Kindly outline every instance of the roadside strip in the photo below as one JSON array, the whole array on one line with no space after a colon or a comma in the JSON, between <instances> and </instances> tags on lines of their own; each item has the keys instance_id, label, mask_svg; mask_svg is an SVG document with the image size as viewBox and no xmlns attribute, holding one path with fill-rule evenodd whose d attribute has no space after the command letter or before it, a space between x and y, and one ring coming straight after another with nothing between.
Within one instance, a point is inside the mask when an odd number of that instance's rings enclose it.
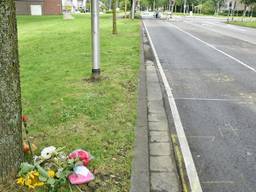
<instances>
[{"instance_id":1,"label":"roadside strip","mask_svg":"<svg viewBox=\"0 0 256 192\"><path fill-rule=\"evenodd\" d=\"M161 65L153 43L145 23L144 24L144 20L143 23L145 29L152 49L161 78L168 98L168 103L170 107L172 114L176 131L177 132L177 136L179 143L184 162L189 183L191 191L192 192L202 192L202 190L198 175L196 169L192 156L188 143L184 130L180 117L171 89L164 72Z\"/></svg>"}]
</instances>

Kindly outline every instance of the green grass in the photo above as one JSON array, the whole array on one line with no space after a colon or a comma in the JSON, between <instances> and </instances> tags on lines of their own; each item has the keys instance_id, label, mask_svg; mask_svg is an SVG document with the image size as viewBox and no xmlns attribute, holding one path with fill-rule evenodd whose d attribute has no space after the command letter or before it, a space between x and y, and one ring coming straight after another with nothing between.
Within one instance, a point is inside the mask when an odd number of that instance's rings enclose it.
<instances>
[{"instance_id":1,"label":"green grass","mask_svg":"<svg viewBox=\"0 0 256 192\"><path fill-rule=\"evenodd\" d=\"M240 26L247 27L256 28L256 21L252 22L246 22L236 21L232 21L234 22L230 22L227 24L231 24Z\"/></svg>"},{"instance_id":2,"label":"green grass","mask_svg":"<svg viewBox=\"0 0 256 192\"><path fill-rule=\"evenodd\" d=\"M136 107L140 46L140 26L139 21L123 20L118 20L118 36L111 35L112 23L111 16L102 16L100 21L101 35L101 59L102 81L95 83L87 81L91 74L91 52L90 29L90 16L75 16L75 20L64 20L59 16L51 16L39 17L23 16L18 18L19 46L21 69L21 78L23 113L29 116L29 125L30 133L39 149L49 145L60 146L66 146L66 152L79 148L87 149L95 158L89 169L96 169L96 180L90 184L92 191L106 191L117 192L129 191L129 185L136 114Z\"/></svg>"}]
</instances>

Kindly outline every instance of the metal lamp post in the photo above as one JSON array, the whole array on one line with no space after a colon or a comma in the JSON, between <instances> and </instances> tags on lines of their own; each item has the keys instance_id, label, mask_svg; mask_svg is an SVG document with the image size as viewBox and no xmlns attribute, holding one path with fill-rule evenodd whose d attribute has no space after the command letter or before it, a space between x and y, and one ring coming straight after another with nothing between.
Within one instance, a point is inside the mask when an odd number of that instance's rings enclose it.
<instances>
[{"instance_id":1,"label":"metal lamp post","mask_svg":"<svg viewBox=\"0 0 256 192\"><path fill-rule=\"evenodd\" d=\"M91 26L92 44L92 79L94 80L98 80L100 76L100 42L99 23L99 1L97 0L92 0L91 3Z\"/></svg>"}]
</instances>

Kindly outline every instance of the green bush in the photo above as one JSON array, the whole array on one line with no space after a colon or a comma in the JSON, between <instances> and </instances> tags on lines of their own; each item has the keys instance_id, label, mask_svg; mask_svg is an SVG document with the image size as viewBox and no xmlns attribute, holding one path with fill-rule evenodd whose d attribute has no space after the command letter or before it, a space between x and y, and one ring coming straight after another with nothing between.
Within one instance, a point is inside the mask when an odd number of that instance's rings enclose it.
<instances>
[{"instance_id":1,"label":"green bush","mask_svg":"<svg viewBox=\"0 0 256 192\"><path fill-rule=\"evenodd\" d=\"M215 10L214 7L215 9L213 1L209 0L207 1L204 3L203 2L202 13L205 14L214 14Z\"/></svg>"},{"instance_id":2,"label":"green bush","mask_svg":"<svg viewBox=\"0 0 256 192\"><path fill-rule=\"evenodd\" d=\"M106 13L108 14L112 14L112 10L107 10Z\"/></svg>"}]
</instances>

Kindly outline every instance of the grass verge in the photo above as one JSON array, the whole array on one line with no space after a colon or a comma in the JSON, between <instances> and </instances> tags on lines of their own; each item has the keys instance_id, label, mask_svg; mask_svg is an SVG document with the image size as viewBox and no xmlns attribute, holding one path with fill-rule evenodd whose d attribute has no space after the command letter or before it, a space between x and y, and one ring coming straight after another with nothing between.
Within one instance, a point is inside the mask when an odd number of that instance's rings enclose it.
<instances>
[{"instance_id":1,"label":"grass verge","mask_svg":"<svg viewBox=\"0 0 256 192\"><path fill-rule=\"evenodd\" d=\"M256 28L256 21L252 22L246 22L238 21L235 21L227 23L229 24L236 25L246 27Z\"/></svg>"},{"instance_id":2,"label":"grass verge","mask_svg":"<svg viewBox=\"0 0 256 192\"><path fill-rule=\"evenodd\" d=\"M129 185L136 114L136 105L140 47L139 21L123 20L118 20L118 35L114 36L111 34L112 28L111 16L102 16L100 22L101 34L102 78L100 82L94 83L84 80L89 78L91 74L90 16L75 16L75 20L64 20L59 16L46 16L40 17L22 16L18 17L19 49L20 56L23 114L29 115L29 130L34 142L38 146L39 150L48 145L61 146L66 146L66 151L81 148L85 149L92 153L95 159L89 169L96 169L96 180L88 185L85 191L109 191L114 192L123 191L129 191Z\"/></svg>"}]
</instances>

